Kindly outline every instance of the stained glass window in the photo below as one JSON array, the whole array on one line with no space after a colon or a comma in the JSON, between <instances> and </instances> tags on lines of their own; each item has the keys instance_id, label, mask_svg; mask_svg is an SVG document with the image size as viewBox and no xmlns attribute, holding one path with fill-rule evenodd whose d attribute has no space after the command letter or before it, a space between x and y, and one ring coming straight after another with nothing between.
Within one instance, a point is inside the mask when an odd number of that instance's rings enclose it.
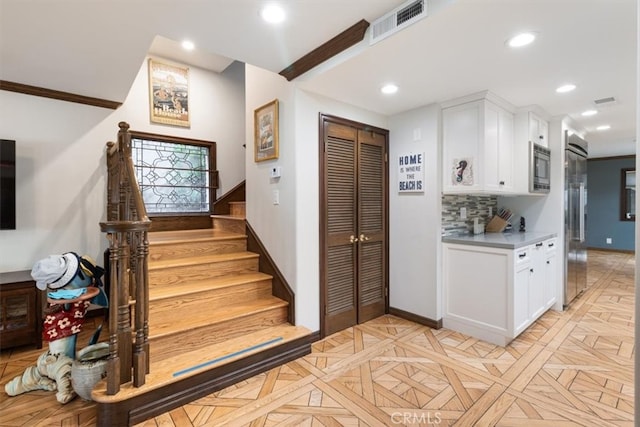
<instances>
[{"instance_id":1,"label":"stained glass window","mask_svg":"<svg viewBox=\"0 0 640 427\"><path fill-rule=\"evenodd\" d=\"M201 213L210 211L210 192L209 147L136 138L132 138L132 156L136 171L136 175L148 214L169 213Z\"/></svg>"}]
</instances>

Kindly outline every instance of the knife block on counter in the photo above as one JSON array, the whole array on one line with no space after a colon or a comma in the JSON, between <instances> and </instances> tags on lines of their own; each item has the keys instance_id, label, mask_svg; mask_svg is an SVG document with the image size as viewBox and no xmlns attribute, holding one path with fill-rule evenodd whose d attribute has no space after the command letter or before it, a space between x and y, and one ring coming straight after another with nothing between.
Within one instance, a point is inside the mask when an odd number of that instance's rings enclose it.
<instances>
[{"instance_id":1,"label":"knife block on counter","mask_svg":"<svg viewBox=\"0 0 640 427\"><path fill-rule=\"evenodd\" d=\"M486 226L485 228L485 232L489 232L498 233L504 231L508 224L508 222L501 218L497 216L493 216L493 217L490 221Z\"/></svg>"}]
</instances>

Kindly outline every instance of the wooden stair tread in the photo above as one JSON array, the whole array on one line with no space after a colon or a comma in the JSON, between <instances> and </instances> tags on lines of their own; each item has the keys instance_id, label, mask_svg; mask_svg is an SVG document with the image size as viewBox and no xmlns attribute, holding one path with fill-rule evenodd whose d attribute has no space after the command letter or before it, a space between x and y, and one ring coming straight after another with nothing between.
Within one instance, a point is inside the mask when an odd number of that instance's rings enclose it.
<instances>
[{"instance_id":1,"label":"wooden stair tread","mask_svg":"<svg viewBox=\"0 0 640 427\"><path fill-rule=\"evenodd\" d=\"M172 286L154 287L150 288L150 294L149 298L150 302L162 299L173 298L185 295L234 286L241 284L272 279L270 275L258 272L253 273L247 273L230 276L223 276L210 279Z\"/></svg>"},{"instance_id":2,"label":"wooden stair tread","mask_svg":"<svg viewBox=\"0 0 640 427\"><path fill-rule=\"evenodd\" d=\"M240 221L245 221L245 217L234 216L230 215L212 215L209 217L219 219L224 219Z\"/></svg>"},{"instance_id":3,"label":"wooden stair tread","mask_svg":"<svg viewBox=\"0 0 640 427\"><path fill-rule=\"evenodd\" d=\"M149 233L148 237L150 245L159 245L179 243L196 241L219 240L235 239L246 237L246 235L240 234L218 229L209 228L207 229L181 230L177 231L167 231L153 232Z\"/></svg>"},{"instance_id":4,"label":"wooden stair tread","mask_svg":"<svg viewBox=\"0 0 640 427\"><path fill-rule=\"evenodd\" d=\"M151 362L150 371L143 386L137 388L133 386L131 382L123 384L117 394L110 396L106 395L106 380L101 381L97 384L92 393L93 400L97 402L110 403L123 401L159 388L164 387L198 373L210 369L214 369L239 359L266 349L310 335L311 331L303 327L286 324L280 324L205 347L156 362ZM181 374L175 376L176 372Z\"/></svg>"},{"instance_id":5,"label":"wooden stair tread","mask_svg":"<svg viewBox=\"0 0 640 427\"><path fill-rule=\"evenodd\" d=\"M260 256L252 252L244 251L242 252L236 252L201 256L177 259L159 260L153 260L149 262L149 271L166 268L188 266L209 263L256 258Z\"/></svg>"},{"instance_id":6,"label":"wooden stair tread","mask_svg":"<svg viewBox=\"0 0 640 427\"><path fill-rule=\"evenodd\" d=\"M222 306L210 311L190 312L188 317L181 316L177 311L175 318L168 322L159 322L159 324L154 324L150 321L149 330L149 336L150 340L178 333L187 329L192 330L214 325L234 319L239 319L254 315L254 314L287 306L287 302L279 298L272 296L255 300Z\"/></svg>"}]
</instances>

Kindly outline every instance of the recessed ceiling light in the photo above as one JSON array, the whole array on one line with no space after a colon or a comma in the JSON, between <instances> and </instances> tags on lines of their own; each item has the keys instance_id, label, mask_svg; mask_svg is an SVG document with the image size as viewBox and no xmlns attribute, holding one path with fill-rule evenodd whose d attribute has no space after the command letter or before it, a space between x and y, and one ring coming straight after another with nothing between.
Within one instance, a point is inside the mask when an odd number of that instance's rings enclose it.
<instances>
[{"instance_id":1,"label":"recessed ceiling light","mask_svg":"<svg viewBox=\"0 0 640 427\"><path fill-rule=\"evenodd\" d=\"M264 7L260 12L260 16L267 22L273 24L277 24L283 22L285 19L285 13L283 9L279 5L273 4L269 4Z\"/></svg>"},{"instance_id":2,"label":"recessed ceiling light","mask_svg":"<svg viewBox=\"0 0 640 427\"><path fill-rule=\"evenodd\" d=\"M525 33L521 33L507 40L507 45L511 47L521 47L527 45L531 43L535 40L536 36L533 32L526 32Z\"/></svg>"},{"instance_id":3,"label":"recessed ceiling light","mask_svg":"<svg viewBox=\"0 0 640 427\"><path fill-rule=\"evenodd\" d=\"M399 88L398 87L397 85L393 84L386 84L381 88L381 92L384 94L393 94L397 92Z\"/></svg>"},{"instance_id":4,"label":"recessed ceiling light","mask_svg":"<svg viewBox=\"0 0 640 427\"><path fill-rule=\"evenodd\" d=\"M556 89L556 92L559 93L566 93L574 90L575 88L576 90L576 85L574 84L564 84Z\"/></svg>"},{"instance_id":5,"label":"recessed ceiling light","mask_svg":"<svg viewBox=\"0 0 640 427\"><path fill-rule=\"evenodd\" d=\"M596 110L587 110L583 112L580 114L583 116L592 116L598 114L598 111Z\"/></svg>"},{"instance_id":6,"label":"recessed ceiling light","mask_svg":"<svg viewBox=\"0 0 640 427\"><path fill-rule=\"evenodd\" d=\"M611 126L609 125L601 125L596 128L596 130L601 131L610 129Z\"/></svg>"},{"instance_id":7,"label":"recessed ceiling light","mask_svg":"<svg viewBox=\"0 0 640 427\"><path fill-rule=\"evenodd\" d=\"M195 46L193 42L189 40L184 40L181 45L182 45L182 48L189 51L194 50Z\"/></svg>"}]
</instances>

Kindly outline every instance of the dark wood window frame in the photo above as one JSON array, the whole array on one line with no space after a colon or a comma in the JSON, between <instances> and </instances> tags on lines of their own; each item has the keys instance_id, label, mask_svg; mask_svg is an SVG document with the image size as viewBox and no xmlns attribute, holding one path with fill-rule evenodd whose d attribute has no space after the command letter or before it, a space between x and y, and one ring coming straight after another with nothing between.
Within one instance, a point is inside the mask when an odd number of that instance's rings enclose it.
<instances>
[{"instance_id":1,"label":"dark wood window frame","mask_svg":"<svg viewBox=\"0 0 640 427\"><path fill-rule=\"evenodd\" d=\"M218 187L218 174L216 160L216 142L157 134L135 131L130 132L132 139L141 139L171 143L188 145L192 145L209 147L209 165L210 175L209 212L201 212L195 213L189 212L178 214L173 213L163 214L150 214L149 216L152 222L151 231L162 231L188 229L211 228L211 219L210 217L213 212L213 206L216 199L216 191Z\"/></svg>"},{"instance_id":2,"label":"dark wood window frame","mask_svg":"<svg viewBox=\"0 0 640 427\"><path fill-rule=\"evenodd\" d=\"M631 210L627 203L628 197L628 191L626 187L627 181L627 173L632 171L635 172L635 167L631 168L621 168L620 195L620 221L635 221L636 215L634 214L628 214Z\"/></svg>"}]
</instances>

